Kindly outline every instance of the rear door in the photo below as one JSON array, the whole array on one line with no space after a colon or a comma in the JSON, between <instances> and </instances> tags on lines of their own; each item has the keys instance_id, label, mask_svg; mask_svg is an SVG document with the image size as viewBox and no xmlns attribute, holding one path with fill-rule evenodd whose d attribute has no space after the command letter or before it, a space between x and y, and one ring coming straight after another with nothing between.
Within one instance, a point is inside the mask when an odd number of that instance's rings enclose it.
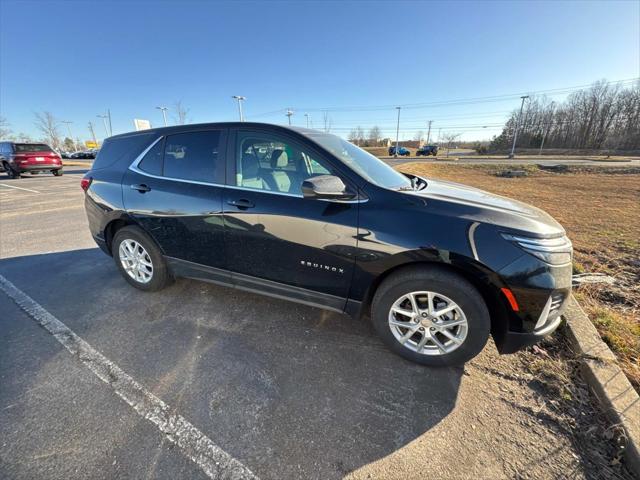
<instances>
[{"instance_id":1,"label":"rear door","mask_svg":"<svg viewBox=\"0 0 640 480\"><path fill-rule=\"evenodd\" d=\"M355 258L358 203L304 199L301 192L302 181L311 176L326 174L340 175L328 159L302 140L278 132L238 129L232 140L234 154L229 159L227 182L223 204L228 267L232 272L234 283L247 287L282 295L342 310L348 293Z\"/></svg>"},{"instance_id":2,"label":"rear door","mask_svg":"<svg viewBox=\"0 0 640 480\"><path fill-rule=\"evenodd\" d=\"M126 210L157 242L166 256L176 260L221 269L226 268L222 212L222 196L225 173L225 150L227 129L204 129L171 134L160 138L136 159L123 177L123 199Z\"/></svg>"}]
</instances>

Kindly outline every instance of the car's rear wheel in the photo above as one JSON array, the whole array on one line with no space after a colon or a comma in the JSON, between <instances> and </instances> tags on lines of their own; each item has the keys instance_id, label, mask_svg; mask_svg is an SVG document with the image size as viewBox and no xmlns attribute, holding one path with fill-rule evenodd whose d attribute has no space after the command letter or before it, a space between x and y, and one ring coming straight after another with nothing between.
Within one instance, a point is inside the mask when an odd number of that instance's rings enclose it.
<instances>
[{"instance_id":1,"label":"car's rear wheel","mask_svg":"<svg viewBox=\"0 0 640 480\"><path fill-rule=\"evenodd\" d=\"M7 162L3 162L3 167L7 175L10 179L19 178L19 174L15 171L12 168Z\"/></svg>"},{"instance_id":2,"label":"car's rear wheel","mask_svg":"<svg viewBox=\"0 0 640 480\"><path fill-rule=\"evenodd\" d=\"M63 175L63 171L62 169L58 169L56 170L52 170L53 175L56 176L61 176Z\"/></svg>"},{"instance_id":3,"label":"car's rear wheel","mask_svg":"<svg viewBox=\"0 0 640 480\"><path fill-rule=\"evenodd\" d=\"M439 269L422 268L405 270L386 279L377 290L372 303L371 316L376 330L391 350L403 357L417 363L434 366L460 365L476 356L484 347L488 339L490 331L490 317L484 300L472 284L454 273Z\"/></svg>"},{"instance_id":4,"label":"car's rear wheel","mask_svg":"<svg viewBox=\"0 0 640 480\"><path fill-rule=\"evenodd\" d=\"M170 274L165 260L156 244L137 226L127 226L117 231L113 239L111 251L116 264L121 273L130 284L139 289L146 291L155 291L163 289L171 283L173 279Z\"/></svg>"}]
</instances>

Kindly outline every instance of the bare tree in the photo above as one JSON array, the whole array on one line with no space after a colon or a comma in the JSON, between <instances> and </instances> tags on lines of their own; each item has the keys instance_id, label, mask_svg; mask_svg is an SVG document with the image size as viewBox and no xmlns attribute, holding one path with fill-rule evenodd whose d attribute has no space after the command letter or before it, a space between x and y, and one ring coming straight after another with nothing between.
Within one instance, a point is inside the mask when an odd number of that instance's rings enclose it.
<instances>
[{"instance_id":1,"label":"bare tree","mask_svg":"<svg viewBox=\"0 0 640 480\"><path fill-rule=\"evenodd\" d=\"M0 116L0 139L8 138L11 133L10 125L6 119L6 118Z\"/></svg>"},{"instance_id":2,"label":"bare tree","mask_svg":"<svg viewBox=\"0 0 640 480\"><path fill-rule=\"evenodd\" d=\"M34 125L44 136L48 144L53 148L57 150L60 148L61 143L59 129L59 120L54 117L54 115L47 111L39 113L39 112L34 113L35 117Z\"/></svg>"},{"instance_id":3,"label":"bare tree","mask_svg":"<svg viewBox=\"0 0 640 480\"><path fill-rule=\"evenodd\" d=\"M520 124L518 135L518 148L540 148L544 143L544 148L585 149L618 148L631 150L640 148L640 81L627 88L604 81L594 83L590 88L577 91L568 96L564 102L552 102L544 96L530 98ZM491 150L506 149L512 140L519 115L518 110L514 110L504 127L502 133L491 142Z\"/></svg>"},{"instance_id":4,"label":"bare tree","mask_svg":"<svg viewBox=\"0 0 640 480\"><path fill-rule=\"evenodd\" d=\"M181 125L188 123L188 116L189 110L183 105L181 100L179 100L174 103L174 107L176 114L174 117L176 124Z\"/></svg>"},{"instance_id":5,"label":"bare tree","mask_svg":"<svg viewBox=\"0 0 640 480\"><path fill-rule=\"evenodd\" d=\"M446 143L447 147L447 152L446 156L449 157L449 153L452 141L453 142L459 138L461 134L460 133L456 133L445 132L442 136L443 141Z\"/></svg>"},{"instance_id":6,"label":"bare tree","mask_svg":"<svg viewBox=\"0 0 640 480\"><path fill-rule=\"evenodd\" d=\"M380 128L377 126L373 126L370 130L368 136L369 145L372 146L377 146L382 136Z\"/></svg>"},{"instance_id":7,"label":"bare tree","mask_svg":"<svg viewBox=\"0 0 640 480\"><path fill-rule=\"evenodd\" d=\"M419 142L421 143L424 137L424 131L420 130L416 132L416 133L414 136L414 140Z\"/></svg>"}]
</instances>

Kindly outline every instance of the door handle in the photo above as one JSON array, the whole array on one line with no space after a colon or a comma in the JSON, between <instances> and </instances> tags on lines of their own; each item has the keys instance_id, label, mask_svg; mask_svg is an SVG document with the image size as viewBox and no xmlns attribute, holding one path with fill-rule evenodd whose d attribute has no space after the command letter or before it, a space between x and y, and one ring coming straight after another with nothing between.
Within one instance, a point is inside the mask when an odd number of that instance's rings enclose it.
<instances>
[{"instance_id":1,"label":"door handle","mask_svg":"<svg viewBox=\"0 0 640 480\"><path fill-rule=\"evenodd\" d=\"M131 189L139 191L140 193L144 193L149 191L152 189L151 188L144 184L133 184L135 185L131 185Z\"/></svg>"},{"instance_id":2,"label":"door handle","mask_svg":"<svg viewBox=\"0 0 640 480\"><path fill-rule=\"evenodd\" d=\"M226 202L230 205L235 206L240 209L246 209L255 207L254 203L248 200L244 199L240 199L238 200L233 200Z\"/></svg>"}]
</instances>

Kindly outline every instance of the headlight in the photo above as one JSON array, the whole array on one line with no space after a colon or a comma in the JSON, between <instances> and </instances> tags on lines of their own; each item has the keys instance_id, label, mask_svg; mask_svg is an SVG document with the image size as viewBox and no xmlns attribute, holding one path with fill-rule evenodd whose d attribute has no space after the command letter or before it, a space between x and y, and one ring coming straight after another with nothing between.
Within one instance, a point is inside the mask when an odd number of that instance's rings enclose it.
<instances>
[{"instance_id":1,"label":"headlight","mask_svg":"<svg viewBox=\"0 0 640 480\"><path fill-rule=\"evenodd\" d=\"M516 244L529 253L552 265L563 265L571 262L572 258L572 242L565 236L549 239L517 236L506 234L501 234L504 238Z\"/></svg>"}]
</instances>

